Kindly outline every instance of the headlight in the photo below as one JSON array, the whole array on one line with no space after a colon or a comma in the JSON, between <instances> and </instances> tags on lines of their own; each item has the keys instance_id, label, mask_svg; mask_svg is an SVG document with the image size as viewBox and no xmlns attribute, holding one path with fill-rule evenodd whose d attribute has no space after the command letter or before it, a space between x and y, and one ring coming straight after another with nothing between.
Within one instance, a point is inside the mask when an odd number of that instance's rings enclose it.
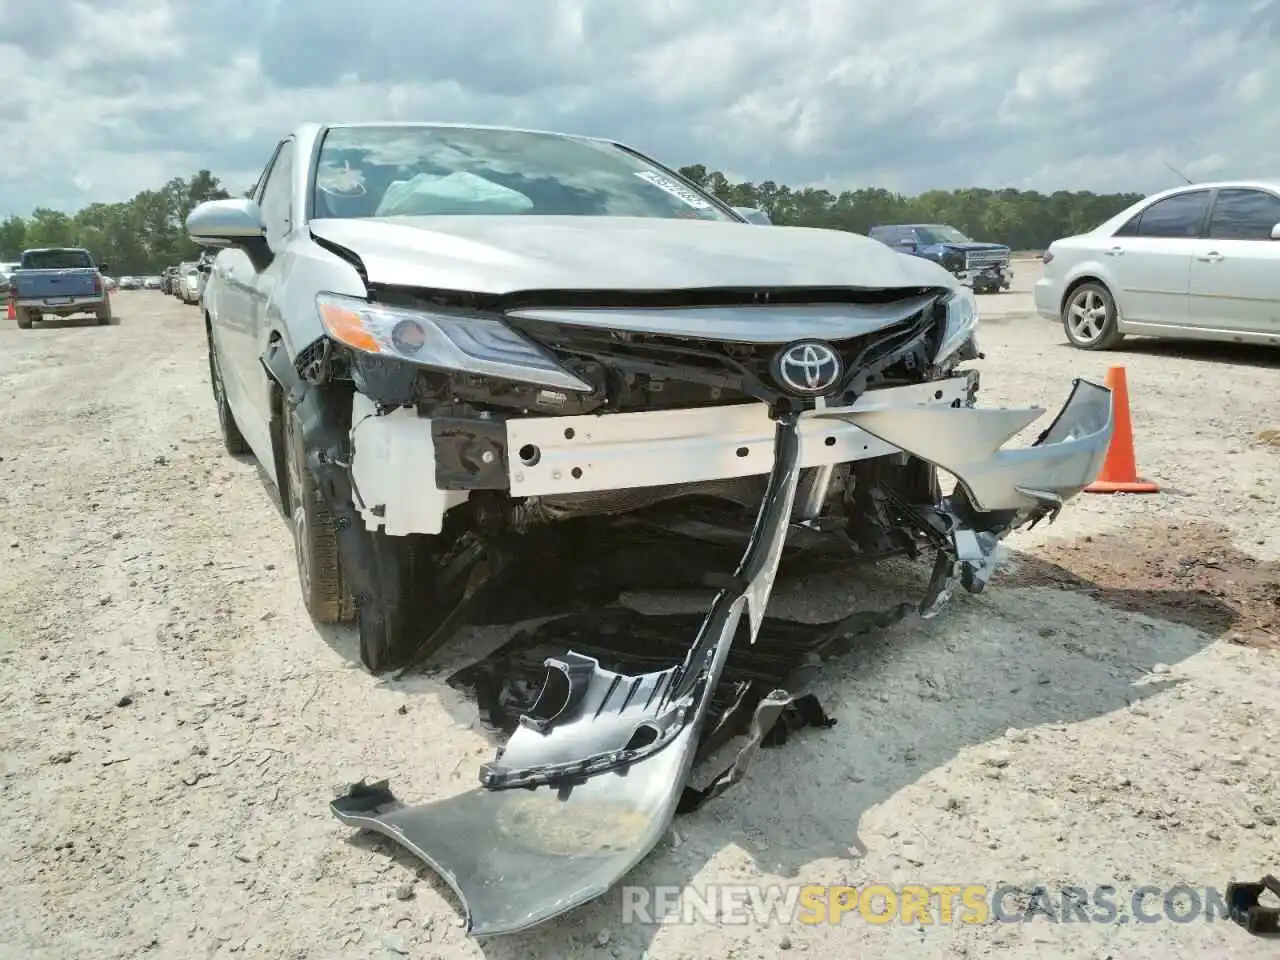
<instances>
[{"instance_id":1,"label":"headlight","mask_svg":"<svg viewBox=\"0 0 1280 960\"><path fill-rule=\"evenodd\" d=\"M934 364L940 364L956 353L975 333L979 318L976 296L969 287L960 287L947 297L944 303L946 310L946 318L944 332L934 360Z\"/></svg>"},{"instance_id":2,"label":"headlight","mask_svg":"<svg viewBox=\"0 0 1280 960\"><path fill-rule=\"evenodd\" d=\"M328 335L351 348L365 353L389 356L434 369L479 375L589 393L591 386L558 365L537 346L499 321L471 316L461 316L389 306L333 294L319 294L316 305Z\"/></svg>"}]
</instances>

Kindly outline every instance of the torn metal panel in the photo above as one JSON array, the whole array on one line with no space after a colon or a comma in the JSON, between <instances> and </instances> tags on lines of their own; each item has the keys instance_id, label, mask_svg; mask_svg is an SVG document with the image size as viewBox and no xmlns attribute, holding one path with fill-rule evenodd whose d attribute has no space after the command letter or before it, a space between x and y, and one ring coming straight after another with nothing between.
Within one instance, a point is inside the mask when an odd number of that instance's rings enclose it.
<instances>
[{"instance_id":1,"label":"torn metal panel","mask_svg":"<svg viewBox=\"0 0 1280 960\"><path fill-rule=\"evenodd\" d=\"M752 687L725 683L735 644L749 651L765 625L764 614L793 522L801 471L802 415L780 413L768 482L746 551L733 576L727 577L679 667L666 657L632 672L609 668L573 641L543 660L544 676L537 697L526 706L494 760L481 769L481 787L463 795L417 807L405 807L385 789L359 788L332 803L333 813L346 824L382 832L440 871L464 902L473 934L514 933L600 896L649 853L679 809L692 809L741 780L752 757L788 711L796 714L796 661L762 672L766 681L785 671L788 680ZM1044 480L1046 465L1077 458L1076 470L1085 472L1110 435L1110 393L1080 381L1063 411L1025 457L1011 459L1004 501L1022 495L1017 509L984 513L962 489L926 514L881 490L885 503L909 514L937 548L935 571L919 611L933 616L958 585L979 592L991 575L1000 539L1019 523L1052 507L1048 493L1025 492L1021 479ZM749 710L752 717L747 739L735 762L701 790L691 790L687 781L709 731L726 731ZM885 403L883 390L856 408L816 409L814 419L934 414L962 424L970 410L959 397L954 404L902 406ZM975 449L1001 433L970 435ZM490 675L490 694L503 682Z\"/></svg>"},{"instance_id":2,"label":"torn metal panel","mask_svg":"<svg viewBox=\"0 0 1280 960\"><path fill-rule=\"evenodd\" d=\"M484 786L470 794L416 808L405 808L387 796L339 798L331 807L342 822L384 832L440 871L466 904L472 931L478 934L512 932L557 915L601 894L646 856L664 833L676 811L697 752L699 735L740 628L749 641L755 641L785 544L800 473L798 412L781 413L775 431L774 463L750 542L728 586L719 591L681 665L627 678L601 669L594 659L571 655L547 666L558 672L564 689L542 716L520 725L481 776ZM638 745L633 734L648 729L657 737Z\"/></svg>"},{"instance_id":3,"label":"torn metal panel","mask_svg":"<svg viewBox=\"0 0 1280 960\"><path fill-rule=\"evenodd\" d=\"M512 495L536 496L703 482L764 474L772 467L772 440L768 408L763 402L728 406L575 417L513 418L507 421ZM888 408L910 413L922 405L941 410L967 403L971 387L968 377L957 376L929 383L870 390L851 405L800 417L800 466L805 468L852 462L898 453L900 448L853 423L839 423L839 411Z\"/></svg>"},{"instance_id":4,"label":"torn metal panel","mask_svg":"<svg viewBox=\"0 0 1280 960\"><path fill-rule=\"evenodd\" d=\"M1111 439L1113 417L1111 393L1106 387L1083 380L1076 380L1069 398L1049 429L1030 447L1002 450L1002 444L1045 412L1038 408L1017 410L924 406L901 408L877 405L851 410L822 410L818 416L842 418L878 437L953 474L964 485L975 506L981 511L1031 509L1044 502L1046 495L1059 503L1075 495L1097 476Z\"/></svg>"}]
</instances>

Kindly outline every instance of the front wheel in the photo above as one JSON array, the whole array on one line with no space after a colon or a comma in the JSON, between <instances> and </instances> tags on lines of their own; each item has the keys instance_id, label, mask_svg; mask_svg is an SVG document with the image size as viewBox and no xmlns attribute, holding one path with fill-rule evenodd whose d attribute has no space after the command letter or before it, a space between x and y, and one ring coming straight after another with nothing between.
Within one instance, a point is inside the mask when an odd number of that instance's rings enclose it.
<instances>
[{"instance_id":1,"label":"front wheel","mask_svg":"<svg viewBox=\"0 0 1280 960\"><path fill-rule=\"evenodd\" d=\"M1118 315L1114 300L1109 290L1100 283L1089 281L1073 289L1061 308L1064 332L1069 342L1077 348L1094 351L1111 349L1123 339L1123 335L1118 329Z\"/></svg>"},{"instance_id":2,"label":"front wheel","mask_svg":"<svg viewBox=\"0 0 1280 960\"><path fill-rule=\"evenodd\" d=\"M301 425L296 410L287 410L283 427L285 453L284 462L287 484L286 490L281 491L292 527L299 580L306 610L316 624L335 624L349 621L353 614L351 598L340 566L335 520L306 462Z\"/></svg>"}]
</instances>

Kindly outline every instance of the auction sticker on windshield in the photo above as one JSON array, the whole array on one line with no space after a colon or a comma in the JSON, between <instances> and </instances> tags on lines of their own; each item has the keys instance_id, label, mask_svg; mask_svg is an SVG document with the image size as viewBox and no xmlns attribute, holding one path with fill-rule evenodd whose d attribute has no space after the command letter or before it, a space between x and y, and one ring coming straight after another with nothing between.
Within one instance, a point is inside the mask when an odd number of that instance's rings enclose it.
<instances>
[{"instance_id":1,"label":"auction sticker on windshield","mask_svg":"<svg viewBox=\"0 0 1280 960\"><path fill-rule=\"evenodd\" d=\"M639 178L648 182L693 208L701 210L712 209L712 204L685 187L667 177L653 171L642 171L635 174Z\"/></svg>"}]
</instances>

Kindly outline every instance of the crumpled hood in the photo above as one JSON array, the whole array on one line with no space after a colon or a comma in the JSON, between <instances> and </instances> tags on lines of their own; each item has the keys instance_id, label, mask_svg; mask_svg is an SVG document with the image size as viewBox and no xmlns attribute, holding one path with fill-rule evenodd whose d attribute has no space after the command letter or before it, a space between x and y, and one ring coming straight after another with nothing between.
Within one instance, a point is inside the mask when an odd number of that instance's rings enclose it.
<instances>
[{"instance_id":1,"label":"crumpled hood","mask_svg":"<svg viewBox=\"0 0 1280 960\"><path fill-rule=\"evenodd\" d=\"M881 243L858 234L817 228L775 227L685 219L466 215L353 219L317 219L309 224L313 236L353 251L363 262L369 282L496 295L535 290L640 291L723 288L835 287L840 288L953 288L957 281L934 262L903 257Z\"/></svg>"}]
</instances>

